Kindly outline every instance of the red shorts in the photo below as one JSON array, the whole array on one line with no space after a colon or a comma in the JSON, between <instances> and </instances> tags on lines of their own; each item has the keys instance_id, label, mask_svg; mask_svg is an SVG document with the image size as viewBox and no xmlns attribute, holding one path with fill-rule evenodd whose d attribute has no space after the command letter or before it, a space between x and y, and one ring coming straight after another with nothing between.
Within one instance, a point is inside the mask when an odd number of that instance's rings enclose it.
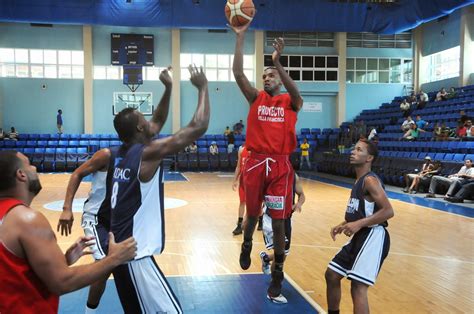
<instances>
[{"instance_id":1,"label":"red shorts","mask_svg":"<svg viewBox=\"0 0 474 314\"><path fill-rule=\"evenodd\" d=\"M264 200L270 216L275 219L285 219L291 216L293 201L293 193L294 171L287 155L265 155L252 152L246 162L244 169L245 192L247 215L254 217L261 215L261 205Z\"/></svg>"},{"instance_id":2,"label":"red shorts","mask_svg":"<svg viewBox=\"0 0 474 314\"><path fill-rule=\"evenodd\" d=\"M244 203L246 201L245 196L245 190L243 178L243 174L241 174L239 180L239 198L241 203Z\"/></svg>"}]
</instances>

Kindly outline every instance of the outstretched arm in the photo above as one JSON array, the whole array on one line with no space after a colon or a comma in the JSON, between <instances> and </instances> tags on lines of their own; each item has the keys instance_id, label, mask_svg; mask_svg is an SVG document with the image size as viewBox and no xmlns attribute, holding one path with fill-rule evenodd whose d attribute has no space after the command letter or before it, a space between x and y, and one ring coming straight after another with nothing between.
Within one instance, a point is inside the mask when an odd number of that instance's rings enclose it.
<instances>
[{"instance_id":1,"label":"outstretched arm","mask_svg":"<svg viewBox=\"0 0 474 314\"><path fill-rule=\"evenodd\" d=\"M169 68L163 70L160 75L159 79L165 85L165 90L159 103L153 114L151 121L150 119L150 124L151 130L154 134L158 134L160 132L166 121L168 116L172 87L172 79L169 74L171 67L167 67Z\"/></svg>"},{"instance_id":2,"label":"outstretched arm","mask_svg":"<svg viewBox=\"0 0 474 314\"><path fill-rule=\"evenodd\" d=\"M210 115L210 110L208 88L208 82L202 68L198 69L189 65L189 69L191 76L191 82L198 90L198 104L196 110L192 119L188 125L169 137L155 140L150 143L144 150L142 156L142 166L140 172L140 179L145 180L150 179L161 161L166 155L177 153L196 140L205 133L208 127Z\"/></svg>"},{"instance_id":3,"label":"outstretched arm","mask_svg":"<svg viewBox=\"0 0 474 314\"><path fill-rule=\"evenodd\" d=\"M236 43L234 56L233 63L233 73L236 81L240 89L249 103L251 105L258 95L258 91L256 88L252 87L248 79L245 75L243 69L243 47L245 38L245 34L251 22L239 27L229 26L236 34Z\"/></svg>"},{"instance_id":4,"label":"outstretched arm","mask_svg":"<svg viewBox=\"0 0 474 314\"><path fill-rule=\"evenodd\" d=\"M110 150L106 148L97 152L88 160L74 171L69 180L62 212L59 219L57 227L57 232L61 231L61 235L67 236L71 233L74 217L72 211L73 200L76 193L83 178L90 174L101 170L105 171L107 169L110 157Z\"/></svg>"},{"instance_id":5,"label":"outstretched arm","mask_svg":"<svg viewBox=\"0 0 474 314\"><path fill-rule=\"evenodd\" d=\"M280 56L283 51L284 47L284 42L283 38L276 38L273 44L274 50L272 57L273 63L277 70L284 86L288 92L291 98L293 110L297 112L300 110L303 104L303 100L297 87L295 83L284 69L280 62Z\"/></svg>"}]
</instances>

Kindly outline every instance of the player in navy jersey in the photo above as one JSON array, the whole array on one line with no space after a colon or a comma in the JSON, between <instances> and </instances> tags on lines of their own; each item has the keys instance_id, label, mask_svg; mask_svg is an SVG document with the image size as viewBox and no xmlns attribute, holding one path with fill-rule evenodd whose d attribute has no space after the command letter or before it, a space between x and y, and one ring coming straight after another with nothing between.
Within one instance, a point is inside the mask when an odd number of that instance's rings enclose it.
<instances>
[{"instance_id":1,"label":"player in navy jersey","mask_svg":"<svg viewBox=\"0 0 474 314\"><path fill-rule=\"evenodd\" d=\"M350 156L350 163L355 167L356 175L356 181L352 190L347 207L344 221L331 229L330 234L334 241L336 235L342 233L351 238L349 242L340 250L329 264L325 274L327 286L328 313L339 313L339 308L341 297L341 289L340 282L342 278L346 277L351 280L351 292L354 309L354 313L369 313L368 293L368 287L373 285L380 270L381 266L389 251L390 241L389 235L386 229L388 225L387 220L394 216L393 209L387 197L380 179L371 171L371 166L378 154L376 146L371 142L365 139L361 139L357 143Z\"/></svg>"},{"instance_id":2,"label":"player in navy jersey","mask_svg":"<svg viewBox=\"0 0 474 314\"><path fill-rule=\"evenodd\" d=\"M198 90L198 104L194 116L188 125L169 137L157 139L153 139L153 135L150 131L149 126L141 113L129 108L123 110L114 118L114 126L123 143L114 162L115 167L112 182L111 209L111 229L119 243L133 234L137 242L138 249L136 259L116 268L113 273L119 297L125 313L182 313L181 306L166 279L153 258L153 254L159 254L163 251L165 240L163 174L162 161L165 156L177 153L196 140L206 132L209 121L210 111L207 79L202 69L190 66L191 82Z\"/></svg>"},{"instance_id":3,"label":"player in navy jersey","mask_svg":"<svg viewBox=\"0 0 474 314\"><path fill-rule=\"evenodd\" d=\"M110 230L110 218L111 220L110 207L111 185L114 167L114 162L109 162L115 160L119 147L105 148L97 152L87 161L73 172L69 181L63 207L63 211L60 217L57 228L62 234L66 235L70 234L74 219L72 211L73 200L79 186L83 178L92 174L92 185L87 199L84 204L82 220L82 227L86 236L95 236L95 243L91 248L95 260L98 261L106 256L108 244L108 233ZM163 95L149 123L150 132L154 135L159 133L167 119L169 108L172 85L172 81L167 69L162 71L159 78L166 88ZM94 313L98 306L102 295L105 289L107 279L110 274L107 274L104 278L91 285L89 292L86 308L86 313Z\"/></svg>"}]
</instances>

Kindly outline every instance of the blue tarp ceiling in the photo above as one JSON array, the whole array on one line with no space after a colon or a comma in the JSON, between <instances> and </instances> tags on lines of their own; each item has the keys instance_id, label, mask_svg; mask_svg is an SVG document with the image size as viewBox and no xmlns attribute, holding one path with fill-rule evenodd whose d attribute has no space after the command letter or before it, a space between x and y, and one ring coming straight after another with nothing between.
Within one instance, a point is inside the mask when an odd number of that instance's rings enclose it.
<instances>
[{"instance_id":1,"label":"blue tarp ceiling","mask_svg":"<svg viewBox=\"0 0 474 314\"><path fill-rule=\"evenodd\" d=\"M0 0L0 21L9 22L46 23L55 24L77 24L179 28L225 29L226 25L224 12L225 0L133 0L129 3L125 0ZM395 3L389 4L363 3L345 3L326 0L253 0L258 11L252 25L254 29L281 31L292 31L369 32L391 34L414 28L420 24L450 13L459 8L474 3L474 0L399 0Z\"/></svg>"}]
</instances>

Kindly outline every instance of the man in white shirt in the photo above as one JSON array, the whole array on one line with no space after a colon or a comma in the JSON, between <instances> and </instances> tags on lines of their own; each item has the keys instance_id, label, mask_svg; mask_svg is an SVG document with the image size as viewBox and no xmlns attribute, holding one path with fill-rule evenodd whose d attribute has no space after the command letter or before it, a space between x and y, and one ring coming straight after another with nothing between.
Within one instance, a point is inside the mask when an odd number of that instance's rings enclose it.
<instances>
[{"instance_id":1,"label":"man in white shirt","mask_svg":"<svg viewBox=\"0 0 474 314\"><path fill-rule=\"evenodd\" d=\"M434 176L431 181L429 189L429 193L425 196L428 198L434 198L438 185L449 185L448 191L445 195L445 199L454 196L456 193L466 181L474 179L474 169L472 166L472 160L466 159L462 168L455 174L449 175L448 177L438 176Z\"/></svg>"},{"instance_id":2,"label":"man in white shirt","mask_svg":"<svg viewBox=\"0 0 474 314\"><path fill-rule=\"evenodd\" d=\"M407 116L406 120L402 123L401 128L401 130L404 132L408 132L406 131L410 130L412 124L416 124L415 123L412 119L411 116Z\"/></svg>"}]
</instances>

